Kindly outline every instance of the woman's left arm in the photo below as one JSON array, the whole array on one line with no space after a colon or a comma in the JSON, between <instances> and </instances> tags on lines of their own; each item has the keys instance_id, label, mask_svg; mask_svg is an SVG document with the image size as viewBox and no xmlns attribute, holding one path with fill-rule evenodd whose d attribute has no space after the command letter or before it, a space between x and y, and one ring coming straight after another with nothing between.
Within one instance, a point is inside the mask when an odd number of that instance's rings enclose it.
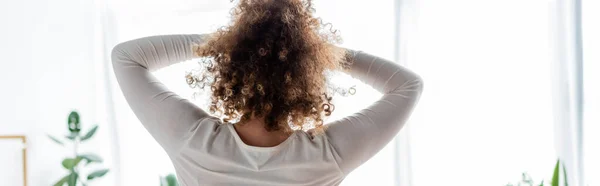
<instances>
[{"instance_id":1,"label":"woman's left arm","mask_svg":"<svg viewBox=\"0 0 600 186\"><path fill-rule=\"evenodd\" d=\"M114 47L112 51L112 62L115 75L123 93L128 103L135 114L147 130L155 139L169 154L179 151L182 146L187 135L199 125L203 119L209 117L208 114L189 101L172 92L151 74L152 71L180 62L194 58L193 46L203 43L204 39L204 35L166 35L164 36L154 36L137 39L121 43Z\"/></svg>"}]
</instances>

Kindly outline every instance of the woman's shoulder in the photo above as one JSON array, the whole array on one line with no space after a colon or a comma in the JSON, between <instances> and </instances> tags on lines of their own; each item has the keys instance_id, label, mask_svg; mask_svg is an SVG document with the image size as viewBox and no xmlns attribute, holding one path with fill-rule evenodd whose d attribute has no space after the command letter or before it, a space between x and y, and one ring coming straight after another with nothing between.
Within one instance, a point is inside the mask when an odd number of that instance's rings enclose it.
<instances>
[{"instance_id":1,"label":"woman's shoulder","mask_svg":"<svg viewBox=\"0 0 600 186\"><path fill-rule=\"evenodd\" d=\"M205 138L213 138L217 136L222 136L221 132L222 133L227 134L227 127L228 123L221 121L221 119L214 117L211 116L200 119L195 127L190 129L188 133L190 135L186 137L191 141L196 141L194 142L210 140Z\"/></svg>"},{"instance_id":2,"label":"woman's shoulder","mask_svg":"<svg viewBox=\"0 0 600 186\"><path fill-rule=\"evenodd\" d=\"M312 146L313 147L319 149L325 148L329 146L329 141L325 133L319 133L314 130L310 129L312 130L303 131L305 130L299 130L295 131L295 135L297 135L298 141L303 144Z\"/></svg>"}]
</instances>

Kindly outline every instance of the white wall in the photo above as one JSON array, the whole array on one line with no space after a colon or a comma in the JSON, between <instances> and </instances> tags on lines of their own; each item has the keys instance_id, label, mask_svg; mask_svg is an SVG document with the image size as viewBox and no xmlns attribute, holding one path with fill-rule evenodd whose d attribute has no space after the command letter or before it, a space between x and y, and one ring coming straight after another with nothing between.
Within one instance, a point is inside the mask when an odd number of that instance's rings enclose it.
<instances>
[{"instance_id":1,"label":"white wall","mask_svg":"<svg viewBox=\"0 0 600 186\"><path fill-rule=\"evenodd\" d=\"M45 135L49 133L61 136L66 133L66 116L73 108L81 112L84 130L96 123L100 123L100 129L93 140L81 146L83 151L93 151L106 158L105 166L111 166L110 149L108 140L108 131L103 104L102 85L96 82L96 77L101 75L95 69L101 59L97 49L101 47L94 44L98 34L93 21L95 19L92 1L68 0L57 1L37 0L25 1L0 1L0 66L0 135L25 135L28 139L28 168L29 186L50 185L61 178L66 172L61 165L62 158L69 155L70 150L59 146L50 141ZM91 185L112 185L113 175L109 173L106 177ZM15 168L0 166L0 174Z\"/></svg>"}]
</instances>

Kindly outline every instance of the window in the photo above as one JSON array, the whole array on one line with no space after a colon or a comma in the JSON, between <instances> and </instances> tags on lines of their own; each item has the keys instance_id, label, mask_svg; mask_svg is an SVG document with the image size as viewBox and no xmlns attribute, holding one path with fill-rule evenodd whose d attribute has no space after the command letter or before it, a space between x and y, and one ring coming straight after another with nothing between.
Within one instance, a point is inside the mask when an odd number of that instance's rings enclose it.
<instances>
[{"instance_id":1,"label":"window","mask_svg":"<svg viewBox=\"0 0 600 186\"><path fill-rule=\"evenodd\" d=\"M408 59L409 66L421 75L425 82L425 88L418 107L411 120L413 183L417 186L440 185L502 185L519 180L522 172L529 172L537 182L550 178L555 158L553 131L551 65L549 45L549 3L545 0L522 1L518 0L419 0L413 9L418 9L417 31L412 46L414 51Z\"/></svg>"}]
</instances>

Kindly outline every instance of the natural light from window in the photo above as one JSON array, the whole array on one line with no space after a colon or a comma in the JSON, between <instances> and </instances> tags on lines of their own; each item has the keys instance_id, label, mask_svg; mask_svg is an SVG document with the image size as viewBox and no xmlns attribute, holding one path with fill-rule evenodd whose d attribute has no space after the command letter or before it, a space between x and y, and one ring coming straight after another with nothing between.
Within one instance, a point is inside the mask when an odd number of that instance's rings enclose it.
<instances>
[{"instance_id":1,"label":"natural light from window","mask_svg":"<svg viewBox=\"0 0 600 186\"><path fill-rule=\"evenodd\" d=\"M411 127L414 186L447 185L479 186L484 185L503 185L509 182L515 183L520 180L522 172L529 172L537 183L543 179L550 179L556 158L554 150L551 75L551 66L549 42L549 0L452 0L418 0L418 22L413 53L409 53L408 64L424 77L425 87L420 104L412 119Z\"/></svg>"}]
</instances>

